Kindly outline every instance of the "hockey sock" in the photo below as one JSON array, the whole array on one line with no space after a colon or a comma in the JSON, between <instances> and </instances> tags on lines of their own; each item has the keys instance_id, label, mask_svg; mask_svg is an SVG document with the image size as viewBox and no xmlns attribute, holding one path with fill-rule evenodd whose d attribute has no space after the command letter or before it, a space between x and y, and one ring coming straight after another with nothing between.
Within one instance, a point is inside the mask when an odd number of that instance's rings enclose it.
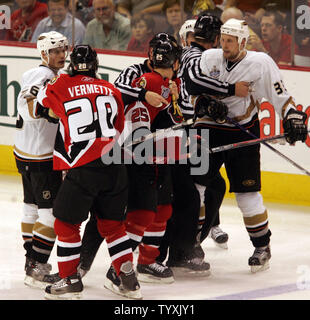
<instances>
[{"instance_id":1,"label":"hockey sock","mask_svg":"<svg viewBox=\"0 0 310 320\"><path fill-rule=\"evenodd\" d=\"M139 248L139 253L138 264L151 264L155 262L155 260L159 254L159 248L162 239L165 233L167 222L170 217L172 213L172 209L171 205L159 205L157 208L157 212L154 220L152 224L148 226L144 233L143 240Z\"/></svg>"},{"instance_id":2,"label":"hockey sock","mask_svg":"<svg viewBox=\"0 0 310 320\"><path fill-rule=\"evenodd\" d=\"M268 227L268 214L266 209L263 204L263 199L259 192L249 192L247 193L236 193L236 199L239 207L243 214L243 218L246 229L255 248L256 247L260 247L268 245L270 240L271 233Z\"/></svg>"},{"instance_id":3,"label":"hockey sock","mask_svg":"<svg viewBox=\"0 0 310 320\"><path fill-rule=\"evenodd\" d=\"M126 234L124 222L120 221L109 220L103 219L97 219L98 232L100 232L101 236L105 238L107 243L108 249L112 262L112 264L118 276L119 274L121 265L128 260L133 261L133 256L130 241L128 235Z\"/></svg>"},{"instance_id":4,"label":"hockey sock","mask_svg":"<svg viewBox=\"0 0 310 320\"><path fill-rule=\"evenodd\" d=\"M61 278L67 277L77 273L77 267L80 261L81 240L80 233L80 224L70 224L62 221L56 218L54 226L55 232L58 238L57 241L57 251L59 274Z\"/></svg>"},{"instance_id":5,"label":"hockey sock","mask_svg":"<svg viewBox=\"0 0 310 320\"><path fill-rule=\"evenodd\" d=\"M50 255L53 248L56 237L54 230L54 225L55 219L52 213L52 209L38 209L38 213L39 217L35 223L33 229L32 250L33 248L33 259L41 263L47 263Z\"/></svg>"},{"instance_id":6,"label":"hockey sock","mask_svg":"<svg viewBox=\"0 0 310 320\"><path fill-rule=\"evenodd\" d=\"M151 225L155 218L156 214L155 212L147 210L136 210L134 211L128 212L125 224L126 226L126 232L130 239L132 250L134 251L139 244L140 244L145 231L149 225Z\"/></svg>"},{"instance_id":7,"label":"hockey sock","mask_svg":"<svg viewBox=\"0 0 310 320\"><path fill-rule=\"evenodd\" d=\"M21 227L22 237L24 241L24 247L26 251L26 257L31 258L32 258L32 243L33 231L33 227L38 217L37 208L38 210L37 205L33 204L24 203L23 206L23 216L21 222Z\"/></svg>"}]
</instances>

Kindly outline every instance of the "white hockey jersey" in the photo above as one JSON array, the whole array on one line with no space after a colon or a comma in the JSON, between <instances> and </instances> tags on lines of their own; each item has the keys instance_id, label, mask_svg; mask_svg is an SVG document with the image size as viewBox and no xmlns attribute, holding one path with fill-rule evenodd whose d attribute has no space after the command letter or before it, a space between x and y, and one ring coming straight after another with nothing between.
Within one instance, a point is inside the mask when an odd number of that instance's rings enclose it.
<instances>
[{"instance_id":1,"label":"white hockey jersey","mask_svg":"<svg viewBox=\"0 0 310 320\"><path fill-rule=\"evenodd\" d=\"M259 110L260 104L264 98L271 103L282 119L290 108L295 108L295 101L285 88L279 68L272 59L265 53L251 51L247 51L245 57L241 60L233 64L229 63L223 56L222 49L210 49L203 52L200 64L203 74L224 82L234 83L242 81L249 82L251 87L251 93L245 98L234 96L224 98L222 101L226 103L228 107L228 116L241 124L248 123ZM209 118L204 118L197 122L208 123L215 123ZM225 123L224 126L233 126L233 125Z\"/></svg>"},{"instance_id":2,"label":"white hockey jersey","mask_svg":"<svg viewBox=\"0 0 310 320\"><path fill-rule=\"evenodd\" d=\"M45 119L39 117L36 113L36 97L39 90L47 82L56 76L55 72L48 67L41 64L39 67L31 69L23 74L21 84L21 90L18 96L18 119L16 123L16 128L14 150L14 154L17 160L21 161L37 163L52 160L53 156L54 143L58 125L56 124L50 123Z\"/></svg>"}]
</instances>

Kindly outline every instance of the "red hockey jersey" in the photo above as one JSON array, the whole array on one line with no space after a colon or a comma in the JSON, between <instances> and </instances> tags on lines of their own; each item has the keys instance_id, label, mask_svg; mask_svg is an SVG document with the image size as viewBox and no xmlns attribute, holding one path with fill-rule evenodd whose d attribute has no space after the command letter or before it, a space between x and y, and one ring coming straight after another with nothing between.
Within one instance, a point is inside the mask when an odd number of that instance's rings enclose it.
<instances>
[{"instance_id":1,"label":"red hockey jersey","mask_svg":"<svg viewBox=\"0 0 310 320\"><path fill-rule=\"evenodd\" d=\"M164 112L169 117L169 112L163 109L172 108L172 98L169 86L170 78L165 78L154 70L153 72L143 74L141 77L135 79L132 84L133 87L142 87L148 91L156 92L166 99L170 103L167 105L163 105L159 107L153 107L145 101L144 102L138 101L128 105L125 108L125 119L124 140L131 135L137 130L141 128L146 128L149 130L153 130L152 125L155 119L160 112ZM166 162L171 158L178 159L179 147L181 131L179 132L175 131L171 139L176 139L172 150L166 150L166 155L163 161ZM167 143L161 143L157 142L155 148L157 149L167 145ZM175 81L180 90L180 80L177 78L172 80ZM152 155L149 155L155 162L160 161ZM170 123L164 127L168 127L174 124L170 119ZM163 136L159 139L162 140ZM168 123L165 119L166 124Z\"/></svg>"},{"instance_id":2,"label":"red hockey jersey","mask_svg":"<svg viewBox=\"0 0 310 320\"><path fill-rule=\"evenodd\" d=\"M154 107L149 104L145 101L144 102L138 101L133 103L126 106L125 110L126 124L130 123L133 132L140 127L146 127L151 130L151 125L154 120L159 113L161 111L172 106L170 105L172 98L170 93L169 82L169 78L164 78L158 73L152 70L152 72L143 74L141 77L135 79L132 84L132 87L142 87L148 91L152 91L159 94L169 102L169 105L163 105L160 107ZM180 79L174 79L174 80L180 89Z\"/></svg>"},{"instance_id":3,"label":"red hockey jersey","mask_svg":"<svg viewBox=\"0 0 310 320\"><path fill-rule=\"evenodd\" d=\"M124 108L120 91L107 81L86 76L78 75L71 77L67 74L63 74L50 81L48 85L41 89L37 97L39 103L45 107L52 109L55 114L60 118L59 126L56 138L53 158L55 170L63 170L81 166L91 162L99 158L104 154L110 151L113 146L118 135L122 133L124 126Z\"/></svg>"}]
</instances>

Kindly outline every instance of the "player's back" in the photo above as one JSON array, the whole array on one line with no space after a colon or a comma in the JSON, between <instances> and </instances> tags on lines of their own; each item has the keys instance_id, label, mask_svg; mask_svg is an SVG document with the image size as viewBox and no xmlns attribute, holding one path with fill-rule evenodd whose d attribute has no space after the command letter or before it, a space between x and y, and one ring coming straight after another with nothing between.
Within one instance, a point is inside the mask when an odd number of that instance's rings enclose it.
<instances>
[{"instance_id":1,"label":"player's back","mask_svg":"<svg viewBox=\"0 0 310 320\"><path fill-rule=\"evenodd\" d=\"M81 75L72 76L66 75L62 75L54 78L44 90L39 93L38 100L46 107L51 108L56 115L60 118L60 126L56 141L55 152L57 160L54 163L54 167L63 169L83 165L100 157L104 152L109 150L104 148L109 145L112 148L113 137L122 132L124 124L123 105L121 98L121 93L111 84L103 80Z\"/></svg>"}]
</instances>

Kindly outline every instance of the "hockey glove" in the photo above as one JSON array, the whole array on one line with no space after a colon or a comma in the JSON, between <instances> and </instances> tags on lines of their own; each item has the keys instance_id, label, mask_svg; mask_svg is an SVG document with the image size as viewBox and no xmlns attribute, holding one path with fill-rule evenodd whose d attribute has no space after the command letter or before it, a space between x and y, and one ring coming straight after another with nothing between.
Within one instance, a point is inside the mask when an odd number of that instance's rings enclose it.
<instances>
[{"instance_id":1,"label":"hockey glove","mask_svg":"<svg viewBox=\"0 0 310 320\"><path fill-rule=\"evenodd\" d=\"M283 124L284 132L286 135L286 140L289 144L293 144L297 141L300 141L305 142L307 137L307 128L306 124L307 114L301 111L293 110L295 109L290 109L287 114L283 120Z\"/></svg>"},{"instance_id":2,"label":"hockey glove","mask_svg":"<svg viewBox=\"0 0 310 320\"><path fill-rule=\"evenodd\" d=\"M207 116L211 118L216 122L219 123L223 123L226 121L226 117L228 113L228 109L226 104L221 101L213 99L210 96L202 95L197 98L195 105L195 112L196 116L201 118L202 117Z\"/></svg>"},{"instance_id":3,"label":"hockey glove","mask_svg":"<svg viewBox=\"0 0 310 320\"><path fill-rule=\"evenodd\" d=\"M41 104L37 103L37 115L41 116L41 117L46 119L49 122L57 124L59 121L59 119L54 113L51 109L43 107Z\"/></svg>"}]
</instances>

